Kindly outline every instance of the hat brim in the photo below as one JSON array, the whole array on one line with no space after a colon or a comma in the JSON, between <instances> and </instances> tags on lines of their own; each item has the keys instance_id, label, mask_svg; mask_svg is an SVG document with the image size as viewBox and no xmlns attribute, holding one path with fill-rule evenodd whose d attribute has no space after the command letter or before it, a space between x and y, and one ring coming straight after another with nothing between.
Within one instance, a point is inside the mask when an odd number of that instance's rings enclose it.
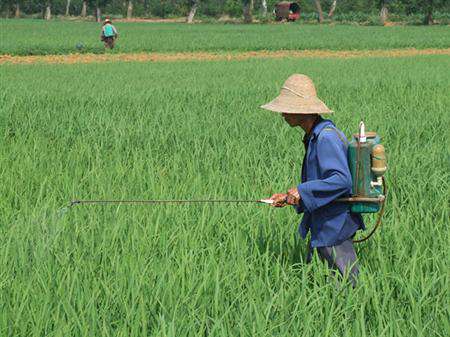
<instances>
[{"instance_id":1,"label":"hat brim","mask_svg":"<svg viewBox=\"0 0 450 337\"><path fill-rule=\"evenodd\" d=\"M294 96L287 93L282 92L280 95L270 102L266 104L261 106L261 108L271 111L279 113L294 114L329 114L333 113L319 98L315 97L303 98Z\"/></svg>"}]
</instances>

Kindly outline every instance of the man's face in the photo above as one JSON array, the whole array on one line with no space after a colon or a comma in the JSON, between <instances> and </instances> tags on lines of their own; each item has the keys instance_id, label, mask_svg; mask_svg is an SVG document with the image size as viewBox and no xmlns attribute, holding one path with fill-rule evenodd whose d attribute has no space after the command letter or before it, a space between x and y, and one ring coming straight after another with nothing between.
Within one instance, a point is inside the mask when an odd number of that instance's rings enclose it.
<instances>
[{"instance_id":1,"label":"man's face","mask_svg":"<svg viewBox=\"0 0 450 337\"><path fill-rule=\"evenodd\" d=\"M282 116L287 123L292 127L301 126L301 124L303 121L303 116L300 114L289 114L283 113Z\"/></svg>"}]
</instances>

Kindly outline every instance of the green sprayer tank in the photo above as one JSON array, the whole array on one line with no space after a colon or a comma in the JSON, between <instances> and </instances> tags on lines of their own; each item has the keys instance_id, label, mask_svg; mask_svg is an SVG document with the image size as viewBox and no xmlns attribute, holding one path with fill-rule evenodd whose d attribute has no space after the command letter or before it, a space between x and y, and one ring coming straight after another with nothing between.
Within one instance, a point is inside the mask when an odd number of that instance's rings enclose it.
<instances>
[{"instance_id":1,"label":"green sprayer tank","mask_svg":"<svg viewBox=\"0 0 450 337\"><path fill-rule=\"evenodd\" d=\"M352 192L352 197L356 198L371 198L375 199L383 197L383 182L382 177L386 170L386 160L384 147L380 143L380 137L374 132L365 132L364 122L361 122L358 134L353 135L348 148L348 161L353 183ZM378 212L381 206L381 202L356 202L351 204L351 211L357 213L371 213Z\"/></svg>"}]
</instances>

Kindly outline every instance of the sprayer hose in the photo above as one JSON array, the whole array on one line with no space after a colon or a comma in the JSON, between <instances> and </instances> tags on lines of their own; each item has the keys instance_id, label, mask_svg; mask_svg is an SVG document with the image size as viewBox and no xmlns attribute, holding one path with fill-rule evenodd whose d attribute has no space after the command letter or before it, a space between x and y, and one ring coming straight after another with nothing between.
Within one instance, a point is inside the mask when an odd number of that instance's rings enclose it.
<instances>
[{"instance_id":1,"label":"sprayer hose","mask_svg":"<svg viewBox=\"0 0 450 337\"><path fill-rule=\"evenodd\" d=\"M382 216L383 216L385 208L385 202L387 194L387 189L386 182L384 177L382 177L383 187L383 194L385 197L383 201L382 202L381 208L378 214L378 217L376 223L374 227L368 235L362 238L357 240L353 240L353 243L361 243L369 239L381 225Z\"/></svg>"}]
</instances>

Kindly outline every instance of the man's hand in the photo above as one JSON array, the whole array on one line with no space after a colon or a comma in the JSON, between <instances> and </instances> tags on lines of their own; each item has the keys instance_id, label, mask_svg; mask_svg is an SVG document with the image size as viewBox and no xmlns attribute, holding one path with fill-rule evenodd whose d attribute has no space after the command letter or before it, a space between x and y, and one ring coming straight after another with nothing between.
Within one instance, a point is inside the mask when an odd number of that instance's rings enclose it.
<instances>
[{"instance_id":1,"label":"man's hand","mask_svg":"<svg viewBox=\"0 0 450 337\"><path fill-rule=\"evenodd\" d=\"M290 205L298 205L301 199L297 188L295 187L296 188L291 188L287 193L286 203Z\"/></svg>"},{"instance_id":2,"label":"man's hand","mask_svg":"<svg viewBox=\"0 0 450 337\"><path fill-rule=\"evenodd\" d=\"M277 193L279 194L275 194L269 199L273 200L272 206L275 207L282 207L286 206L287 194L283 194Z\"/></svg>"}]
</instances>

